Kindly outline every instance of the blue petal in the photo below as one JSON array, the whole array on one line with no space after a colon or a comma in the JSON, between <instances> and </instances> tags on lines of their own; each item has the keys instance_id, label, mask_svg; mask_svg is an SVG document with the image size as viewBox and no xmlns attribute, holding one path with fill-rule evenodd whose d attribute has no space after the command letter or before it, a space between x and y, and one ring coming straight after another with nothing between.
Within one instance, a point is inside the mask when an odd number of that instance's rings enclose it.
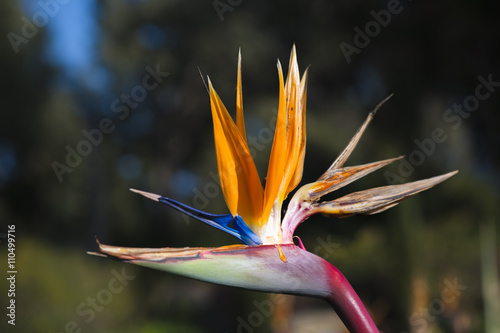
<instances>
[{"instance_id":1,"label":"blue petal","mask_svg":"<svg viewBox=\"0 0 500 333\"><path fill-rule=\"evenodd\" d=\"M231 234L247 245L258 245L262 244L262 240L248 227L240 216L232 216L232 214L210 214L181 203L169 198L161 196L157 200L183 213L209 225ZM231 222L233 222L232 228L228 226Z\"/></svg>"}]
</instances>

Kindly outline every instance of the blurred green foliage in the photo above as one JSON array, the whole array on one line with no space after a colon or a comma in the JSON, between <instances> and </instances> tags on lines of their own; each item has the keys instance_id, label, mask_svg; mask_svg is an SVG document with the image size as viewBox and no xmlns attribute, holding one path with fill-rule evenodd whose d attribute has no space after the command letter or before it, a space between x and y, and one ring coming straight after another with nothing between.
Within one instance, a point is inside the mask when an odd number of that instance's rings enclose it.
<instances>
[{"instance_id":1,"label":"blurred green foliage","mask_svg":"<svg viewBox=\"0 0 500 333\"><path fill-rule=\"evenodd\" d=\"M402 180L410 181L458 169L460 174L380 215L334 220L314 216L296 231L307 247L336 265L350 280L384 332L418 331L453 332L482 331L485 327L479 232L479 225L493 220L497 237L500 230L499 193L500 136L498 131L500 91L495 91L454 128L443 117L448 108L474 94L480 75L500 82L498 3L483 1L400 2L403 8L348 64L339 46L342 42L354 44L355 27L363 28L388 2L335 1L292 2L240 1L220 16L211 1L96 1L93 14L97 23L96 54L85 73L72 73L48 60L46 50L52 37L45 27L16 53L7 37L2 39L0 92L3 118L0 122L0 233L4 233L8 224L17 225L17 331L62 332L71 320L84 332L237 332L241 319L256 310L253 301L266 299L267 295L201 283L86 255L96 248L94 235L107 244L146 247L177 246L215 246L235 243L231 237L127 191L132 187L163 194L212 213L227 212L217 181L209 99L197 69L210 78L229 110L234 110L237 51L242 48L244 102L248 135L255 138L256 162L261 175L265 174L271 141L261 129L269 127L278 99L276 58L286 66L292 43L296 44L301 71L310 65L307 123L308 141L303 183L314 180L329 166L371 109L392 91L396 95L381 109L348 163L352 165L393 157L422 150L415 141L430 139L435 128L442 128L448 139L436 145ZM71 171L63 173L61 182L54 171L54 161L66 164L67 146L74 148L87 139L82 132L98 129L103 118L110 118L114 127ZM123 267L135 278L88 322L77 312L78 306L97 295ZM431 320L415 322L413 315L440 299L445 279L456 279L466 287L455 304L449 304ZM20 29L24 12L13 3L0 3L0 29L3 36ZM157 67L169 74L132 107L123 100L123 94L139 94L146 74ZM380 171L341 190L335 196L370 187L387 185L386 172ZM297 298L295 312L328 308L324 303ZM272 332L268 317L265 324L255 328L255 332ZM422 297L413 285L421 278L426 286ZM4 318L0 323L0 331L13 331ZM386 169L401 176L400 163ZM4 279L0 300L3 307L7 285ZM7 257L2 239L0 258ZM68 15L62 5L57 15ZM498 247L488 256L499 257Z\"/></svg>"}]
</instances>

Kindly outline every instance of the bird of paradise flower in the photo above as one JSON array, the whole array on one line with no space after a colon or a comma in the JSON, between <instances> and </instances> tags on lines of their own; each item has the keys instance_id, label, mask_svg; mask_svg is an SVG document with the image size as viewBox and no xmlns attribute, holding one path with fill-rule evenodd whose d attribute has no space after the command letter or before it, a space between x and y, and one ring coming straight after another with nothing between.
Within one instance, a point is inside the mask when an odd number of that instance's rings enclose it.
<instances>
[{"instance_id":1,"label":"bird of paradise flower","mask_svg":"<svg viewBox=\"0 0 500 333\"><path fill-rule=\"evenodd\" d=\"M435 185L454 175L456 171L435 177L405 184L380 187L349 194L331 201L321 202L321 197L403 157L394 158L358 166L344 167L345 163L378 109L388 98L380 103L370 114L340 155L317 181L302 186L294 194L282 219L282 203L301 181L305 154L306 136L305 114L308 70L300 77L295 46L293 46L289 63L289 71L285 84L281 65L278 60L279 104L276 127L268 167L265 187L263 187L247 143L243 114L241 74L241 51L238 59L236 106L236 123L231 117L208 78L208 85L213 121L218 169L222 189L230 214L209 214L163 196L133 189L132 191L165 204L196 219L233 235L245 244L208 248L204 247L170 248L134 248L105 245L98 242L100 252L91 254L113 257L123 261L214 283L267 292L303 295L322 298L329 302L351 332L378 332L376 326L356 293L341 272L330 263L307 251L294 232L298 225L311 216L318 213L338 217L345 217L356 214L372 214L381 212L398 204L401 200ZM298 238L298 245L294 244L293 237Z\"/></svg>"}]
</instances>

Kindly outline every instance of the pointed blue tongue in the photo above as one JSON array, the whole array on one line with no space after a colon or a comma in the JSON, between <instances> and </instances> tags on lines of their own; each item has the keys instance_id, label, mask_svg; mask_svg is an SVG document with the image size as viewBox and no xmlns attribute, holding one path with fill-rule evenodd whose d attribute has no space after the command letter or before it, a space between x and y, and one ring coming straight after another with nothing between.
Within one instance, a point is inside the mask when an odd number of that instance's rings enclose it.
<instances>
[{"instance_id":1,"label":"pointed blue tongue","mask_svg":"<svg viewBox=\"0 0 500 333\"><path fill-rule=\"evenodd\" d=\"M233 217L232 214L210 214L184 204L172 199L155 194L150 193L133 189L130 189L134 192L142 195L151 199L165 204L189 216L216 228L226 232L234 236L247 245L261 245L262 241L245 223L239 215ZM232 223L232 226L228 226Z\"/></svg>"},{"instance_id":2,"label":"pointed blue tongue","mask_svg":"<svg viewBox=\"0 0 500 333\"><path fill-rule=\"evenodd\" d=\"M240 216L232 216L232 214L213 214L207 213L184 204L172 199L163 196L157 199L158 201L167 205L183 213L209 225L233 235L247 245L258 245L262 244L261 239L248 227ZM232 227L228 226L232 223Z\"/></svg>"}]
</instances>

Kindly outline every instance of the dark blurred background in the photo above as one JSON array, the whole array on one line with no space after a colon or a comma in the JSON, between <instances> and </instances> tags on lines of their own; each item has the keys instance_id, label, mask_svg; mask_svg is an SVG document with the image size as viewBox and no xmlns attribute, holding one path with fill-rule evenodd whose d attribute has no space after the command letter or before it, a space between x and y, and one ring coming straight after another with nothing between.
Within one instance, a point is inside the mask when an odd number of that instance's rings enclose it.
<instances>
[{"instance_id":1,"label":"dark blurred background","mask_svg":"<svg viewBox=\"0 0 500 333\"><path fill-rule=\"evenodd\" d=\"M96 249L95 236L107 244L142 247L218 246L236 243L232 237L128 191L130 187L160 193L211 213L228 212L218 184L209 98L197 69L209 77L228 108L234 114L237 54L241 47L246 124L260 174L265 175L272 137L270 123L278 105L277 58L287 67L291 47L295 42L301 72L310 64L307 115L308 142L303 183L314 180L328 168L369 112L380 101L393 92L393 98L382 107L347 164L352 165L403 155L407 158L345 188L331 197L366 188L416 180L458 169L460 174L382 214L337 220L318 216L307 221L296 231L308 249L333 263L347 276L383 332L499 332L499 186L500 6L494 1L310 1L130 1L27 0L0 3L1 51L0 192L2 270L7 271L6 225L16 225L16 326L8 325L5 313L0 322L1 332L343 332L343 328L325 302L298 297L274 298L264 294L208 284L87 255ZM0 295L3 313L9 299L5 277Z\"/></svg>"}]
</instances>

